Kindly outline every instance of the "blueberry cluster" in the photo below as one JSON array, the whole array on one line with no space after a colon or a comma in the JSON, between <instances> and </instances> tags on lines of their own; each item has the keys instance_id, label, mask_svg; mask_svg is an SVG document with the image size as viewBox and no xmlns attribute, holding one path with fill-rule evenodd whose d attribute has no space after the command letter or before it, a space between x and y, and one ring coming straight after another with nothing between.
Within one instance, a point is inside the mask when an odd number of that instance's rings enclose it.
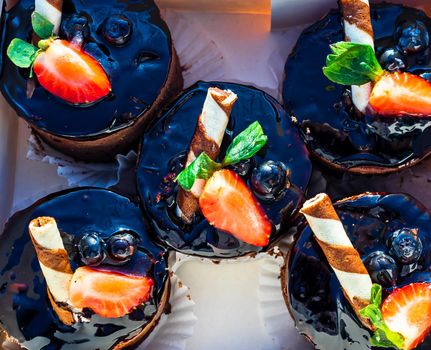
<instances>
[{"instance_id":1,"label":"blueberry cluster","mask_svg":"<svg viewBox=\"0 0 431 350\"><path fill-rule=\"evenodd\" d=\"M126 231L114 234L106 240L105 240L96 232L87 233L81 238L77 245L77 247L82 263L89 266L93 266L100 265L103 261L112 264L123 264L129 261L132 257L136 250L137 238L131 233Z\"/></svg>"},{"instance_id":2,"label":"blueberry cluster","mask_svg":"<svg viewBox=\"0 0 431 350\"><path fill-rule=\"evenodd\" d=\"M430 35L426 25L422 22L418 20L411 22L403 22L397 29L395 35L395 40L396 44L395 47L391 47L382 52L379 61L383 68L391 72L403 70L407 67L406 60L407 56L410 55L420 53L424 51L429 47L430 41Z\"/></svg>"},{"instance_id":3,"label":"blueberry cluster","mask_svg":"<svg viewBox=\"0 0 431 350\"><path fill-rule=\"evenodd\" d=\"M386 245L389 252L379 251L373 252L364 259L364 263L370 275L373 282L380 284L384 287L392 287L396 286L399 275L404 276L414 271L422 255L423 250L423 246L416 230L408 229L405 228L390 232L386 236Z\"/></svg>"},{"instance_id":4,"label":"blueberry cluster","mask_svg":"<svg viewBox=\"0 0 431 350\"><path fill-rule=\"evenodd\" d=\"M101 35L106 42L114 46L120 47L125 45L131 38L133 29L132 23L126 16L117 14L111 16L106 19L97 31L97 33ZM70 41L75 40L88 40L90 37L90 19L84 14L74 14L62 20L61 34Z\"/></svg>"}]
</instances>

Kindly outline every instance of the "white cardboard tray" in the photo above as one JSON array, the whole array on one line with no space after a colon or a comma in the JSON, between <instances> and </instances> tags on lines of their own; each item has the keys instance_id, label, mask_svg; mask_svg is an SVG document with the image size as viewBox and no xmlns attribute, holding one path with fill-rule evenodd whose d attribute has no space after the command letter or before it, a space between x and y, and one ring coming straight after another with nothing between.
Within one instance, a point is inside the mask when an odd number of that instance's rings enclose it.
<instances>
[{"instance_id":1,"label":"white cardboard tray","mask_svg":"<svg viewBox=\"0 0 431 350\"><path fill-rule=\"evenodd\" d=\"M282 309L280 318L285 324L284 344L278 344L275 338L265 325L265 316L260 306L259 288L261 284L260 277L266 260L248 261L227 264L203 264L198 261L186 262L178 268L177 273L184 283L191 288L191 295L196 304L195 312L198 319L194 334L187 342L186 350L240 350L244 349L263 350L304 350L312 348L295 331L286 309ZM273 7L277 9L277 26L285 27L284 31L270 33L271 15L223 14L189 12L184 15L199 21L224 54L226 74L232 81L244 82L263 87L267 90L277 91L277 83L270 63L277 59L285 59L293 46L305 23L316 20L330 8L336 6L336 0L273 0ZM56 167L26 159L28 128L22 120L18 120L0 96L0 188L2 196L0 203L0 226L16 206L22 204L25 199L39 197L67 186L66 180L57 176ZM413 193L430 207L430 199L424 188L429 186L427 169L431 167L431 158L416 169L422 176L407 186L399 186L403 191ZM428 0L406 1L402 3L428 3Z\"/></svg>"}]
</instances>

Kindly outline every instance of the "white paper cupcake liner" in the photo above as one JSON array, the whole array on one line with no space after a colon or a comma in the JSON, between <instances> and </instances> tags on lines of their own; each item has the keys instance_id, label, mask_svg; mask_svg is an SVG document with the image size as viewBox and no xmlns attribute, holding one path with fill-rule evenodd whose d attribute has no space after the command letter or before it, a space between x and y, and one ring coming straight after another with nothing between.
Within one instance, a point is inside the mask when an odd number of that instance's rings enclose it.
<instances>
[{"instance_id":1,"label":"white paper cupcake liner","mask_svg":"<svg viewBox=\"0 0 431 350\"><path fill-rule=\"evenodd\" d=\"M171 285L171 290L169 302L171 306L170 314L163 314L160 319L158 324L149 336L138 348L142 350L184 350L186 345L186 340L192 336L194 331L194 327L197 321L194 311L195 303L192 301L189 288L185 286L177 276L173 274L170 279Z\"/></svg>"},{"instance_id":2,"label":"white paper cupcake liner","mask_svg":"<svg viewBox=\"0 0 431 350\"><path fill-rule=\"evenodd\" d=\"M295 327L294 322L290 315L282 293L281 276L281 272L284 262L284 257L280 254L264 260L259 280L259 288L258 292L260 311L263 320L264 326L271 337L273 341L273 345L264 350L274 350L278 349L282 350L291 349L311 350L312 346L300 335Z\"/></svg>"},{"instance_id":3,"label":"white paper cupcake liner","mask_svg":"<svg viewBox=\"0 0 431 350\"><path fill-rule=\"evenodd\" d=\"M185 89L189 87L199 80L211 81L222 80L225 75L225 64L223 54L201 25L195 20L188 17L186 19L182 13L171 10L162 10L161 13L163 18L167 23L170 29L175 48L177 52L183 72L184 84Z\"/></svg>"},{"instance_id":4,"label":"white paper cupcake liner","mask_svg":"<svg viewBox=\"0 0 431 350\"><path fill-rule=\"evenodd\" d=\"M211 40L203 27L195 19L185 18L183 14L170 10L163 10L162 15L169 27L180 62L183 69L184 87L187 88L199 80L222 80L225 74L223 55L213 40ZM27 159L36 160L58 166L58 175L67 179L69 186L91 186L107 188L118 183L118 169L123 166L134 166L133 162L136 158L136 154L130 152L126 155L117 155L116 160L110 163L95 163L81 162L59 152L47 145L36 134L31 133L28 143Z\"/></svg>"}]
</instances>

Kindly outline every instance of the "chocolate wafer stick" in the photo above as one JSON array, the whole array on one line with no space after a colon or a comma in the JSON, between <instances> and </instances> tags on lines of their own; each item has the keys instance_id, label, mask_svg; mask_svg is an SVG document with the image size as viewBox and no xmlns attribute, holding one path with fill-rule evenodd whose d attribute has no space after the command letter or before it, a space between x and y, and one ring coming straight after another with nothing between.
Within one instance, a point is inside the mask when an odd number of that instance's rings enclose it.
<instances>
[{"instance_id":1,"label":"chocolate wafer stick","mask_svg":"<svg viewBox=\"0 0 431 350\"><path fill-rule=\"evenodd\" d=\"M49 21L54 25L54 31L53 29L54 34L58 34L60 26L62 16L62 12L63 0L35 0L35 11L41 15Z\"/></svg>"},{"instance_id":2,"label":"chocolate wafer stick","mask_svg":"<svg viewBox=\"0 0 431 350\"><path fill-rule=\"evenodd\" d=\"M38 217L30 222L29 227L29 231L39 262L43 274L48 288L48 293L52 306L64 324L72 324L74 321L71 305L69 303L69 292L71 280L73 275L67 251L66 251L59 231L55 219L48 217Z\"/></svg>"},{"instance_id":3,"label":"chocolate wafer stick","mask_svg":"<svg viewBox=\"0 0 431 350\"><path fill-rule=\"evenodd\" d=\"M218 156L225 132L233 106L237 99L237 95L229 90L222 90L218 88L209 88L203 107L201 115L199 116L197 125L190 146L186 162L186 166L193 162L203 151L213 160ZM199 207L198 199L201 194L206 181L198 178L189 192L180 188L177 200L179 214L185 222L190 223Z\"/></svg>"},{"instance_id":4,"label":"chocolate wafer stick","mask_svg":"<svg viewBox=\"0 0 431 350\"><path fill-rule=\"evenodd\" d=\"M360 310L370 303L372 284L371 279L363 263L359 254L352 244L336 212L328 195L324 194L319 194L315 197L305 202L301 210L301 212L306 218L314 234L316 239L338 279L346 296L359 318L362 319L359 314Z\"/></svg>"},{"instance_id":5,"label":"chocolate wafer stick","mask_svg":"<svg viewBox=\"0 0 431 350\"><path fill-rule=\"evenodd\" d=\"M365 44L369 45L374 48L374 37L370 14L370 6L368 0L339 0L340 5L343 13L345 36L346 40L354 43ZM368 105L371 92L371 82L360 86L352 86L352 101L358 110L364 113Z\"/></svg>"}]
</instances>

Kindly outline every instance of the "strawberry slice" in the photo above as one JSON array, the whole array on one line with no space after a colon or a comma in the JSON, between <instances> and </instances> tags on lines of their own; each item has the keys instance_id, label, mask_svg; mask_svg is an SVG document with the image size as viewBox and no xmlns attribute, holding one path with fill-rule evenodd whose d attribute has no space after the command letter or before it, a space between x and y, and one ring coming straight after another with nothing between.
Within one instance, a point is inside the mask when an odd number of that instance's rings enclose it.
<instances>
[{"instance_id":1,"label":"strawberry slice","mask_svg":"<svg viewBox=\"0 0 431 350\"><path fill-rule=\"evenodd\" d=\"M64 40L50 40L48 43L48 48L40 53L35 59L33 69L41 86L54 95L73 104L88 104L96 102L110 93L111 89L111 84L105 72L100 64L92 57L87 54L78 46Z\"/></svg>"},{"instance_id":2,"label":"strawberry slice","mask_svg":"<svg viewBox=\"0 0 431 350\"><path fill-rule=\"evenodd\" d=\"M270 222L260 206L247 186L239 176L232 171L224 169L214 173L212 177L207 181L202 194L199 199L200 208L209 223L219 229L230 233L237 238L247 243L257 246L264 246L268 245L272 227Z\"/></svg>"},{"instance_id":3,"label":"strawberry slice","mask_svg":"<svg viewBox=\"0 0 431 350\"><path fill-rule=\"evenodd\" d=\"M394 291L382 304L382 316L387 325L392 331L399 333L405 337L404 349L407 350L413 349L422 342L431 330L431 283L414 283Z\"/></svg>"},{"instance_id":4,"label":"strawberry slice","mask_svg":"<svg viewBox=\"0 0 431 350\"><path fill-rule=\"evenodd\" d=\"M394 116L399 115L426 116L431 116L431 83L419 76L404 72L404 73L397 72L392 74L388 73L383 75L375 84L370 97L369 103L378 114Z\"/></svg>"},{"instance_id":5,"label":"strawberry slice","mask_svg":"<svg viewBox=\"0 0 431 350\"><path fill-rule=\"evenodd\" d=\"M140 277L124 275L114 272L108 272L84 266L77 269L73 275L70 287L70 301L73 306L77 308L89 308L94 311L97 315L108 318L118 318L130 313L133 308L149 300L151 291L153 286L153 279L146 277Z\"/></svg>"}]
</instances>

